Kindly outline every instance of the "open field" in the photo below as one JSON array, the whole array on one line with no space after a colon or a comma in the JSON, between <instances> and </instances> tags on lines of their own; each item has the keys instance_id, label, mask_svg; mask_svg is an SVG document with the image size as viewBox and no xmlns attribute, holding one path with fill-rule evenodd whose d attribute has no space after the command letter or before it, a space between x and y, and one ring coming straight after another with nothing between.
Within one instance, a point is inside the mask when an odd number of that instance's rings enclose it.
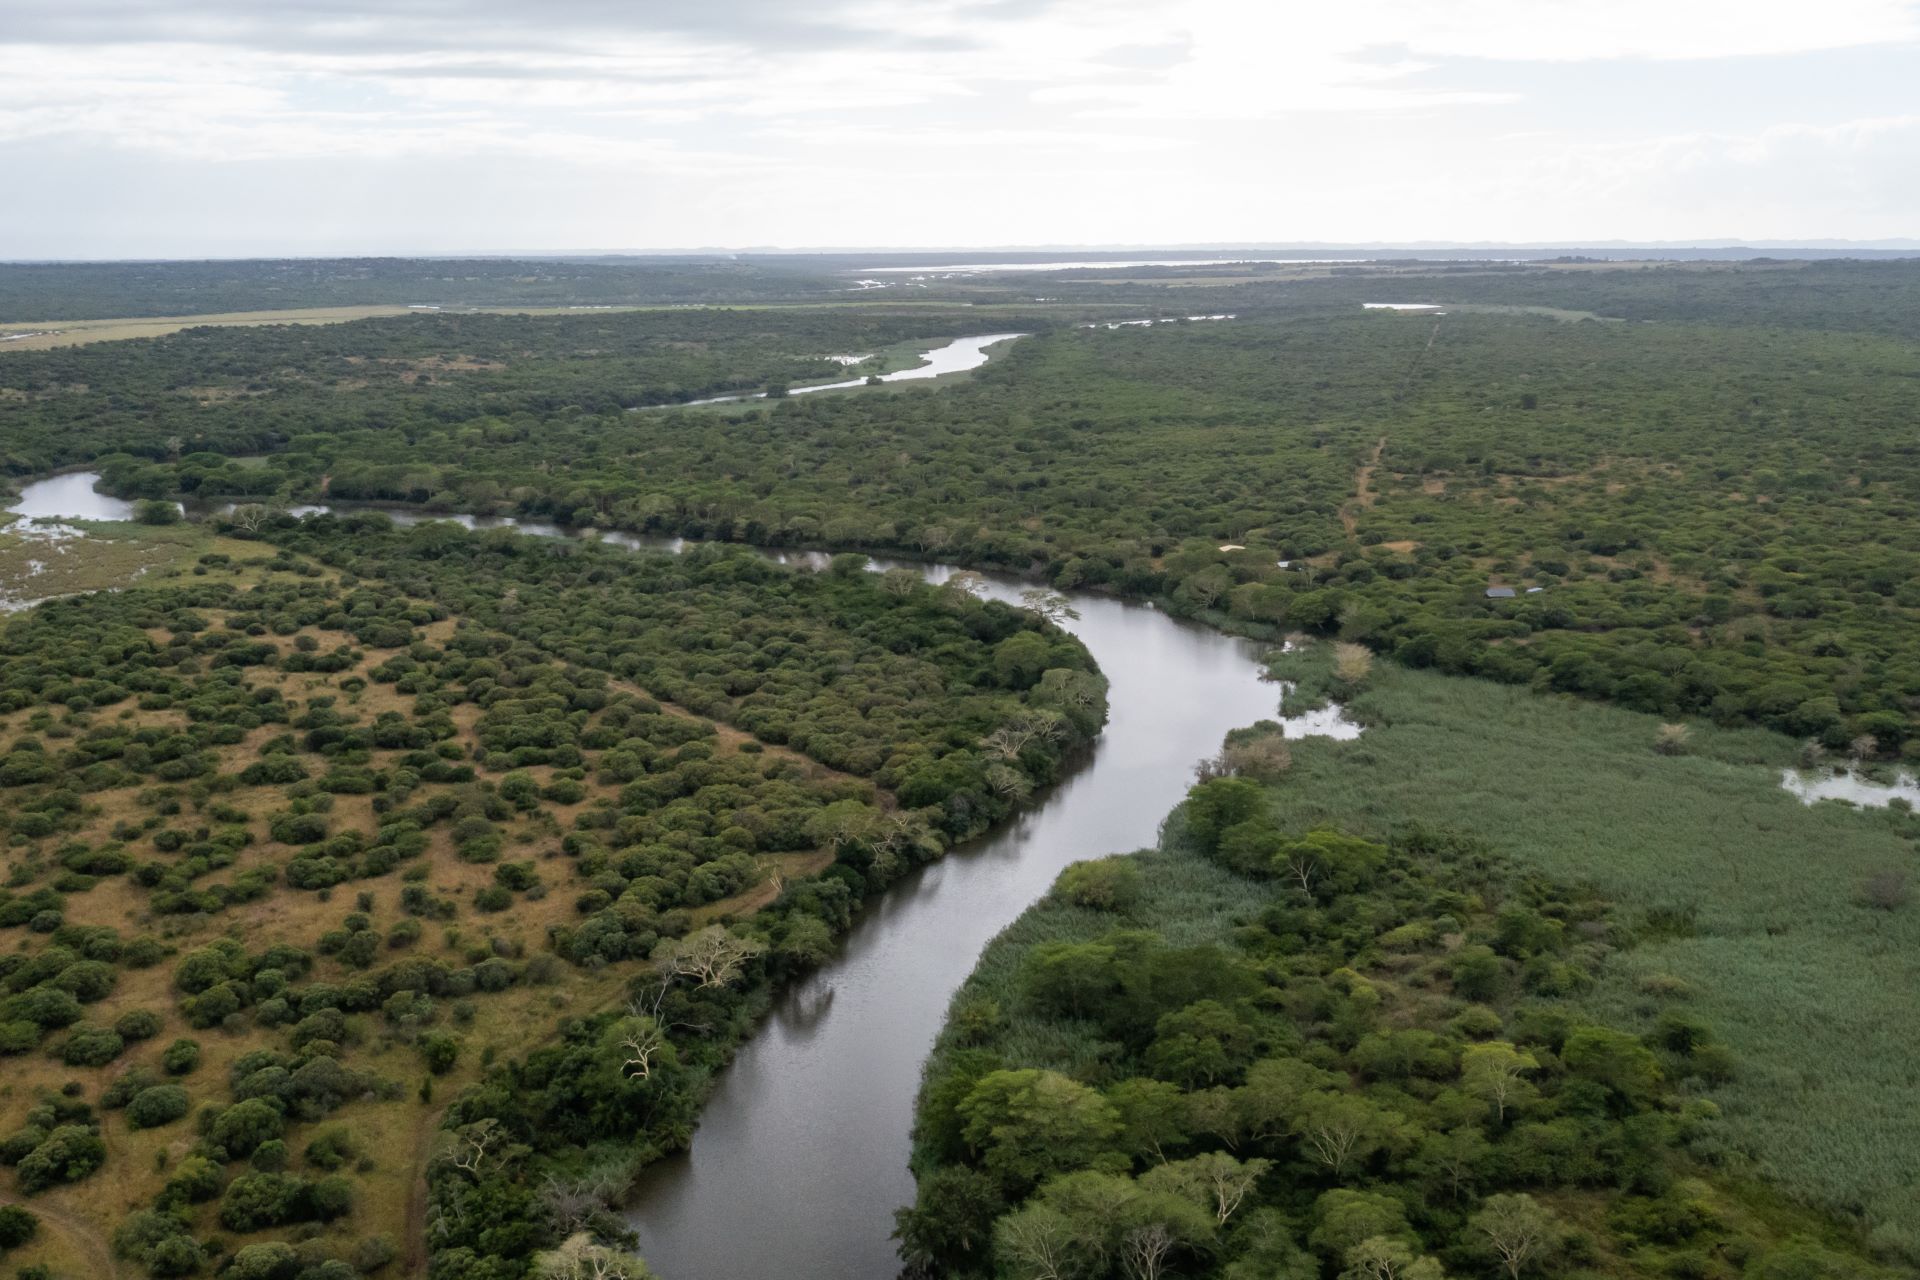
<instances>
[{"instance_id":1,"label":"open field","mask_svg":"<svg viewBox=\"0 0 1920 1280\"><path fill-rule=\"evenodd\" d=\"M284 324L303 325L332 324L374 318L429 314L508 314L561 315L595 311L651 309L642 307L571 308L565 307L489 308L415 308L403 305L325 307L196 315L7 323L0 326L0 352L38 350L125 339L158 337L195 327L247 327Z\"/></svg>"}]
</instances>

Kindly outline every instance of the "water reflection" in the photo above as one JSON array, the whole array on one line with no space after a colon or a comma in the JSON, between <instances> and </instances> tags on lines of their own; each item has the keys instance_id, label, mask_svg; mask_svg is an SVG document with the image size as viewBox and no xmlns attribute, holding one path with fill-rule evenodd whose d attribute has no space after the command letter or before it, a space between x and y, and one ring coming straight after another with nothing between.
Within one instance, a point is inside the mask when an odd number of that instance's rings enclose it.
<instances>
[{"instance_id":1,"label":"water reflection","mask_svg":"<svg viewBox=\"0 0 1920 1280\"><path fill-rule=\"evenodd\" d=\"M985 363L989 359L988 347L1026 335L1019 333L999 333L958 338L923 353L924 364L885 374L820 384L791 387L788 396L860 387L874 380L884 383L928 379L973 369ZM672 407L685 407L766 399L769 395L764 392L735 394L691 400ZM843 357L826 357L839 360Z\"/></svg>"},{"instance_id":2,"label":"water reflection","mask_svg":"<svg viewBox=\"0 0 1920 1280\"><path fill-rule=\"evenodd\" d=\"M1809 805L1822 800L1842 800L1864 807L1885 807L1897 799L1920 808L1920 780L1914 773L1904 770L1896 772L1891 782L1881 782L1868 777L1855 767L1842 770L1801 770L1786 768L1781 771L1781 786Z\"/></svg>"}]
</instances>

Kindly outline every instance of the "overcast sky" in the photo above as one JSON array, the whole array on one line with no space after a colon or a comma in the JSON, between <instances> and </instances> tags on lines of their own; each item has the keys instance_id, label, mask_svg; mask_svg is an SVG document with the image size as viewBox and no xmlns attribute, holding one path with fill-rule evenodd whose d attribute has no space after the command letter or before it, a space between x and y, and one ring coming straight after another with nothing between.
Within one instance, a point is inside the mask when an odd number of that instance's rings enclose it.
<instances>
[{"instance_id":1,"label":"overcast sky","mask_svg":"<svg viewBox=\"0 0 1920 1280\"><path fill-rule=\"evenodd\" d=\"M1324 241L1893 238L1920 234L1920 0L865 0L0 0L0 258L569 250L735 246L912 246Z\"/></svg>"}]
</instances>

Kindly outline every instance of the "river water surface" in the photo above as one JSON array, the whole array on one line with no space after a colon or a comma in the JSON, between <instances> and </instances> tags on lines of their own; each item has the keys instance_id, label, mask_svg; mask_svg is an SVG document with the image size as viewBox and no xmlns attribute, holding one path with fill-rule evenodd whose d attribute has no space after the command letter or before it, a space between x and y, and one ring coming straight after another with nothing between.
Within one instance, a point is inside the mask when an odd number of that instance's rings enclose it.
<instances>
[{"instance_id":1,"label":"river water surface","mask_svg":"<svg viewBox=\"0 0 1920 1280\"><path fill-rule=\"evenodd\" d=\"M1184 794L1195 761L1216 751L1227 730L1279 715L1282 685L1261 680L1260 646L1169 617L1150 605L1070 593L1079 618L1064 624L1085 642L1110 682L1111 722L1085 761L1018 820L906 878L867 907L834 960L777 999L770 1018L722 1075L688 1152L661 1162L644 1173L629 1216L649 1263L668 1280L887 1280L898 1272L891 1217L915 1192L907 1166L912 1109L921 1069L951 998L987 942L1044 893L1068 862L1151 845L1162 819ZM14 509L70 518L116 519L118 500L92 492L92 475L76 472L29 486ZM1330 709L1288 723L1289 736L1358 732ZM510 526L534 536L572 536L552 524L454 517L468 527ZM986 594L1013 605L1028 582L989 575ZM679 550L681 542L614 535L602 539L637 549ZM818 567L824 553L765 550L773 559ZM953 567L904 563L933 582L945 581ZM425 517L389 512L406 524Z\"/></svg>"}]
</instances>

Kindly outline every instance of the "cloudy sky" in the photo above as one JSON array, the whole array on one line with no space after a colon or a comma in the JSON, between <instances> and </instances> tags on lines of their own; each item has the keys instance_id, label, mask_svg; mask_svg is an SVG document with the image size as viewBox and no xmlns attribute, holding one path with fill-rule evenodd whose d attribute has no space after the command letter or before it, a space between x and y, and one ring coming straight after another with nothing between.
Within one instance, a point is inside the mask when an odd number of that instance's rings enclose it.
<instances>
[{"instance_id":1,"label":"cloudy sky","mask_svg":"<svg viewBox=\"0 0 1920 1280\"><path fill-rule=\"evenodd\" d=\"M721 246L913 246L1414 240L1591 242L1602 239L1882 239L1920 234L1920 0L938 0L0 0L0 258L622 249Z\"/></svg>"}]
</instances>

